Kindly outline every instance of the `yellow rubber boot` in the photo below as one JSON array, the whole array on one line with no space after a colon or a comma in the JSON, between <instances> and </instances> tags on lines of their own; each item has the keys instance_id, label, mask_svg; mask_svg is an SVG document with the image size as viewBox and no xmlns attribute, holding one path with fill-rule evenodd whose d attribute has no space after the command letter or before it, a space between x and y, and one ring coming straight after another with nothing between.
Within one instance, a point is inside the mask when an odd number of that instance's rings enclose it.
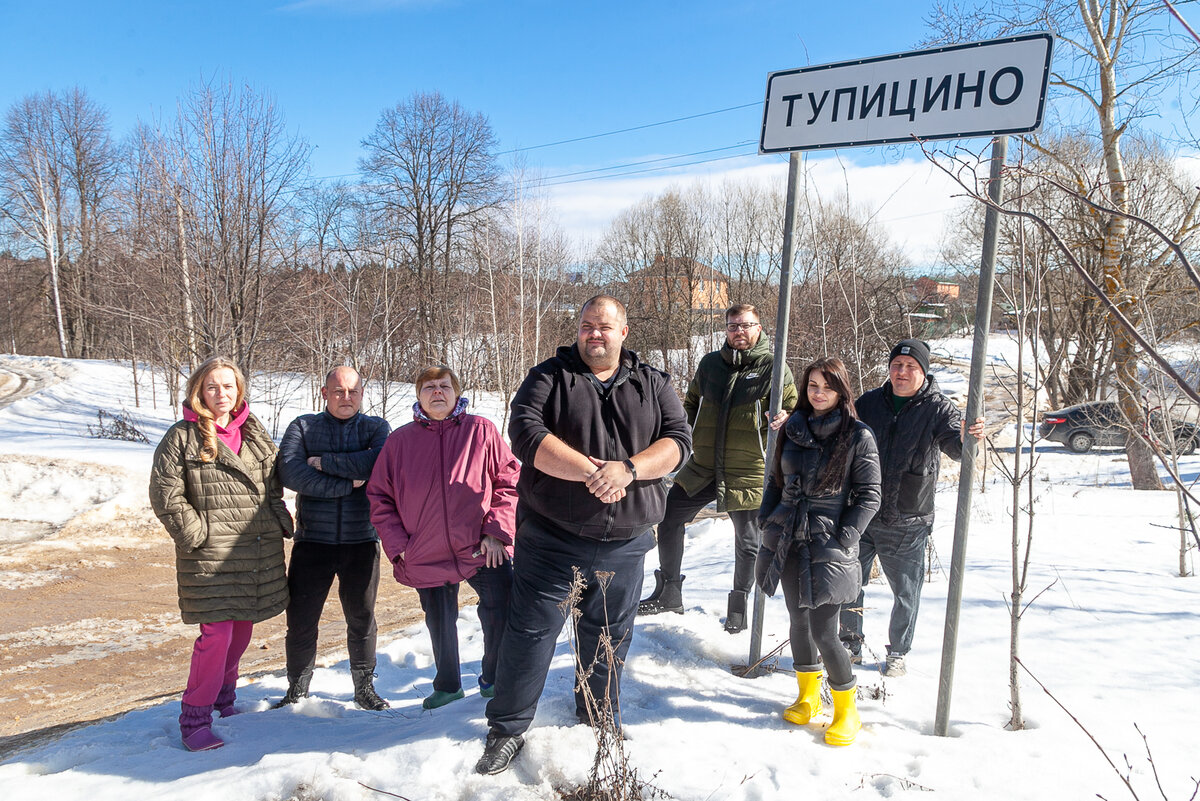
<instances>
[{"instance_id":1,"label":"yellow rubber boot","mask_svg":"<svg viewBox=\"0 0 1200 801\"><path fill-rule=\"evenodd\" d=\"M782 716L788 722L799 725L808 724L812 718L820 714L822 710L820 689L822 674L819 670L815 672L796 672L799 689L799 694L797 700L783 711Z\"/></svg>"},{"instance_id":2,"label":"yellow rubber boot","mask_svg":"<svg viewBox=\"0 0 1200 801\"><path fill-rule=\"evenodd\" d=\"M856 708L856 687L845 690L831 690L834 707L833 721L825 733L825 740L827 744L838 746L844 746L852 744L861 728L861 721Z\"/></svg>"}]
</instances>

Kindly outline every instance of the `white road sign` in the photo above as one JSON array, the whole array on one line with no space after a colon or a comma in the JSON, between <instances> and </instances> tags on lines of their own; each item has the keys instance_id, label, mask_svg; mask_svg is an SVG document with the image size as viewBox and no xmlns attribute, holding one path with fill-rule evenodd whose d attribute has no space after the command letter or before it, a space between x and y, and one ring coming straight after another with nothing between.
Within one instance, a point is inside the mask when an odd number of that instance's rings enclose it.
<instances>
[{"instance_id":1,"label":"white road sign","mask_svg":"<svg viewBox=\"0 0 1200 801\"><path fill-rule=\"evenodd\" d=\"M1038 33L952 46L769 73L759 153L770 153L903 142L919 139L967 138L1032 132L1042 125L1053 40L1050 33Z\"/></svg>"}]
</instances>

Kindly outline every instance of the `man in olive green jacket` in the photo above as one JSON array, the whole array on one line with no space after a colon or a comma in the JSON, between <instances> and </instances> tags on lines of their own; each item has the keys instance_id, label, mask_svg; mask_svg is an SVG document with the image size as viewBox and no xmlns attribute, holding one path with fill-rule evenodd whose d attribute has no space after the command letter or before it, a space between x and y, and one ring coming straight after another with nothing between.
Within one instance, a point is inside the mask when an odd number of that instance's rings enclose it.
<instances>
[{"instance_id":1,"label":"man in olive green jacket","mask_svg":"<svg viewBox=\"0 0 1200 801\"><path fill-rule=\"evenodd\" d=\"M639 614L683 613L681 569L685 526L704 507L716 499L718 512L728 512L735 530L734 588L729 595L725 629L734 634L746 628L747 597L754 579L754 564L762 537L756 522L762 494L774 357L754 306L740 303L726 310L726 344L702 358L683 403L693 430L693 455L677 474L668 496L665 515L657 530L660 569L655 571L656 585L654 592L639 604ZM783 414L796 406L797 394L792 375L785 365L782 402Z\"/></svg>"}]
</instances>

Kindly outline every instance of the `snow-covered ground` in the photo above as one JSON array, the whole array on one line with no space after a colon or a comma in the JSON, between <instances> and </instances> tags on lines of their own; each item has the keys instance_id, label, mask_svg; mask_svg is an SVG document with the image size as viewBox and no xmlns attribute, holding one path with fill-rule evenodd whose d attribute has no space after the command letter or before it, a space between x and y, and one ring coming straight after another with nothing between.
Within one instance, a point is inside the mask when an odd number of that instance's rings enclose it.
<instances>
[{"instance_id":1,"label":"snow-covered ground","mask_svg":"<svg viewBox=\"0 0 1200 801\"><path fill-rule=\"evenodd\" d=\"M788 654L778 659L778 671L755 680L736 677L729 666L747 661L749 632L730 637L719 625L731 581L732 533L728 521L708 519L690 526L684 566L686 614L640 619L625 672L623 696L628 755L641 775L676 799L888 798L1003 799L1121 798L1128 793L1088 736L1026 676L1020 677L1027 730L1007 731L1011 519L1007 490L990 468L985 492L976 495L970 531L949 737L933 735L955 495L949 484L939 494L935 560L906 677L885 680L878 672L891 599L885 583L871 584L866 601L867 663L857 669L864 729L853 747L826 747L820 724L795 728L778 715L796 694ZM313 697L289 709L268 710L287 684L282 672L239 688L244 714L214 723L227 746L214 752L188 754L179 743L176 700L141 709L9 756L0 761L0 799L19 799L323 799L327 801L389 797L369 788L412 799L553 799L556 787L584 782L595 751L592 730L574 723L571 664L562 642L524 751L506 774L484 778L472 772L486 731L483 700L472 690L483 643L472 608L460 618L466 699L429 713L420 708L434 675L428 636L419 625L381 642L377 686L394 706L384 714L354 708L345 663L316 670ZM1131 491L1122 453L1110 449L1075 456L1054 445L1039 454L1033 551L1020 646L1023 662L1104 748L1144 799L1159 797L1137 725L1146 736L1167 799L1189 799L1200 773L1193 745L1200 713L1200 578L1179 578L1175 495ZM0 371L7 365L55 376L42 389L0 410L0 518L60 522L74 513L142 503L152 447L87 438L98 408L131 411L153 443L173 420L159 389L159 410L134 409L127 365L0 357ZM769 652L786 638L786 613L779 598L766 600L763 651ZM1200 477L1200 455L1180 461L1186 481ZM482 412L498 420L501 409L495 401L481 404ZM306 410L302 401L279 410L286 418ZM408 418L393 405L393 425Z\"/></svg>"}]
</instances>

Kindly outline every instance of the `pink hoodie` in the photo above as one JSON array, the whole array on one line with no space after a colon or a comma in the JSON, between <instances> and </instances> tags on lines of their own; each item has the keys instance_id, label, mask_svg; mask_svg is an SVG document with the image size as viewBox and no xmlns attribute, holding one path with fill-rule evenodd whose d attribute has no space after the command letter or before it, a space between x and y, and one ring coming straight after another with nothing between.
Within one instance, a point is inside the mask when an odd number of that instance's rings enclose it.
<instances>
[{"instance_id":1,"label":"pink hoodie","mask_svg":"<svg viewBox=\"0 0 1200 801\"><path fill-rule=\"evenodd\" d=\"M386 441L367 486L373 522L398 582L413 587L434 587L469 579L486 561L479 548L483 535L489 535L508 545L510 556L515 530L516 486L520 468L517 460L491 421L459 410L442 421L418 418L393 432Z\"/></svg>"},{"instance_id":2,"label":"pink hoodie","mask_svg":"<svg viewBox=\"0 0 1200 801\"><path fill-rule=\"evenodd\" d=\"M214 422L214 428L219 440L227 445L235 455L240 454L242 439L241 427L249 415L248 402L244 402L241 409L232 414L228 426L224 428ZM183 419L194 423L200 418L188 405L183 404Z\"/></svg>"}]
</instances>

